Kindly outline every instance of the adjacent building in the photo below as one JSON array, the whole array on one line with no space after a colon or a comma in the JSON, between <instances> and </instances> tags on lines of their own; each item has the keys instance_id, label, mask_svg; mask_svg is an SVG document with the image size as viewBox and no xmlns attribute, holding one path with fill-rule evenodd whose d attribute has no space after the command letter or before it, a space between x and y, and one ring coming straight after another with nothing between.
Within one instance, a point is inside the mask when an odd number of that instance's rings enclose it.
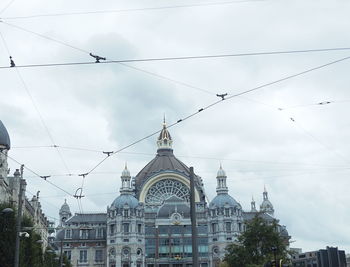
<instances>
[{"instance_id":1,"label":"adjacent building","mask_svg":"<svg viewBox=\"0 0 350 267\"><path fill-rule=\"evenodd\" d=\"M69 207L65 201L60 211L60 227L57 235L56 244L71 260L73 266L140 267L179 267L192 266L192 242L189 198L190 192L190 169L174 155L172 146L173 140L164 122L163 128L157 140L157 155L133 178L126 165L122 172L120 193L103 214L76 214L72 216ZM220 165L216 178L217 182L215 198L208 203L202 179L196 174L194 178L195 184L196 218L197 220L199 261L201 267L217 267L225 254L225 249L227 245L235 241L245 228L245 222L258 214L270 221L274 220L274 208L268 197L266 188L263 193L263 201L260 207L260 214L256 208L253 199L250 211L245 212L240 203L231 196L226 182L227 178L225 171ZM289 236L284 226L280 226L280 233L289 241Z\"/></svg>"},{"instance_id":2,"label":"adjacent building","mask_svg":"<svg viewBox=\"0 0 350 267\"><path fill-rule=\"evenodd\" d=\"M0 119L0 202L5 203L9 203L17 207L18 207L19 203L19 199L20 183L22 183L23 195L22 193L23 198L21 202L23 206L22 207L23 214L27 216L32 219L34 226L34 230L40 235L43 242L43 248L47 248L46 247L48 243L49 231L49 222L42 211L41 206L39 199L39 192L29 200L25 195L26 186L26 182L23 178L21 173L19 169L16 169L12 176L9 175L10 171L8 164L8 154L11 147L10 137L7 130Z\"/></svg>"},{"instance_id":3,"label":"adjacent building","mask_svg":"<svg viewBox=\"0 0 350 267\"><path fill-rule=\"evenodd\" d=\"M306 252L297 254L292 256L292 266L295 267L347 267L347 264L345 255L345 251L340 250L336 247L326 247L326 249L321 249L317 251Z\"/></svg>"}]
</instances>

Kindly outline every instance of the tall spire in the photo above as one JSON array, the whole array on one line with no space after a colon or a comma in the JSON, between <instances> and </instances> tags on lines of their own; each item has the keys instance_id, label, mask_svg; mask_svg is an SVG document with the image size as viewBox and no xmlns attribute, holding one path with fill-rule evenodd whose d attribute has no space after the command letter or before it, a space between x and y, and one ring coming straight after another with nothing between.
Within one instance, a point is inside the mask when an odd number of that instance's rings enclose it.
<instances>
[{"instance_id":1,"label":"tall spire","mask_svg":"<svg viewBox=\"0 0 350 267\"><path fill-rule=\"evenodd\" d=\"M158 149L172 149L172 139L170 134L168 130L167 129L165 120L165 116L164 114L163 123L163 129L162 129L158 138L157 143Z\"/></svg>"},{"instance_id":2,"label":"tall spire","mask_svg":"<svg viewBox=\"0 0 350 267\"><path fill-rule=\"evenodd\" d=\"M228 193L228 189L226 183L226 179L227 177L225 172L222 168L222 166L220 163L220 167L217 173L217 186L216 190L217 194L226 194Z\"/></svg>"}]
</instances>

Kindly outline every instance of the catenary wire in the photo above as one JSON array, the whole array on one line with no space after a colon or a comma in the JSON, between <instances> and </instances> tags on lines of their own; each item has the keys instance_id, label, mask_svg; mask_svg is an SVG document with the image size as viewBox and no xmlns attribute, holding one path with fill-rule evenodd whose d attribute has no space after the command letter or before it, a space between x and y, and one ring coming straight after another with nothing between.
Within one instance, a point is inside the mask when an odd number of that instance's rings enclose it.
<instances>
[{"instance_id":1,"label":"catenary wire","mask_svg":"<svg viewBox=\"0 0 350 267\"><path fill-rule=\"evenodd\" d=\"M350 50L350 48L327 48L323 49L298 50L291 51L259 52L249 53L227 54L210 55L196 56L172 57L156 58L132 59L108 60L97 63L93 61L77 62L53 63L31 64L16 65L17 68L30 68L49 67L72 66L90 65L103 64L112 64L144 62L159 61L187 60L192 59L200 59L221 58L236 57L251 56L274 55L286 54L307 53L314 52L345 51ZM11 66L0 66L0 69L11 69Z\"/></svg>"},{"instance_id":2,"label":"catenary wire","mask_svg":"<svg viewBox=\"0 0 350 267\"><path fill-rule=\"evenodd\" d=\"M288 162L265 161L259 161L240 159L235 159L215 157L193 156L177 155L177 157L182 158L189 158L200 159L220 161L232 161L236 162L255 163L268 164L287 165L296 165L319 166L328 167L341 168L346 166L332 165L327 165L315 163ZM102 153L106 150L100 150L87 148L77 147L66 146L56 145L62 149L74 150L79 151L84 151L96 153ZM25 149L48 148L52 148L55 146L49 145L45 146L14 146L10 149ZM140 155L149 156L154 156L157 154L155 153L134 152L128 151L121 151L120 154ZM64 174L50 175L53 176L78 176L78 173L74 174L75 173L67 173L69 174Z\"/></svg>"},{"instance_id":3,"label":"catenary wire","mask_svg":"<svg viewBox=\"0 0 350 267\"><path fill-rule=\"evenodd\" d=\"M4 19L14 20L23 19L35 18L48 17L69 16L76 15L83 15L100 14L117 13L121 13L141 11L152 11L170 9L184 8L203 7L211 6L228 5L249 2L261 2L266 0L235 0L237 1L232 1L212 2L208 3L190 4L179 5L167 6L152 7L138 8L120 9L110 10L86 11L68 12L63 13L39 14L20 16L4 17Z\"/></svg>"},{"instance_id":4,"label":"catenary wire","mask_svg":"<svg viewBox=\"0 0 350 267\"><path fill-rule=\"evenodd\" d=\"M247 52L245 53L235 53L203 55L186 56L172 57L158 57L150 58L128 59L113 60L111 59L98 62L101 63L130 63L139 62L162 61L187 60L200 59L222 58L233 57L255 56L289 54L310 53L322 52L343 51L349 51L350 47L337 47L333 48L323 48L309 49L278 51ZM3 21L0 22L11 27L16 28L25 32L33 34L45 39L58 43L89 55L90 53L88 50L80 48L63 41L44 35L22 27L14 24ZM95 64L96 62L75 62L57 63L39 64L35 64L19 65L18 67L26 68L31 67L40 67L59 66L80 65ZM1 66L0 69L7 68L11 67L5 66Z\"/></svg>"},{"instance_id":5,"label":"catenary wire","mask_svg":"<svg viewBox=\"0 0 350 267\"><path fill-rule=\"evenodd\" d=\"M285 77L256 87L250 89L230 96L226 98L221 99L212 103L185 117L169 125L167 128L170 128L196 115L203 111L208 109L226 100L252 92L284 81L294 78L325 67L344 61L350 58L350 57L345 57L316 67L291 75ZM112 152L111 155L114 155L132 146L161 132L161 128L160 130L154 132L142 138L135 141L130 144ZM89 175L92 172L102 164L106 159L110 157L110 155L108 155L87 172L86 171L85 176Z\"/></svg>"},{"instance_id":6,"label":"catenary wire","mask_svg":"<svg viewBox=\"0 0 350 267\"><path fill-rule=\"evenodd\" d=\"M280 80L272 82L273 83L267 84L270 85L271 85L285 80L294 77L304 74L308 72L313 71L317 69L322 68L329 65L340 62L340 61L348 59L348 57L335 61L336 62L331 62L321 66L315 67L317 68L310 69L304 72L296 74L292 76L286 77ZM89 172L87 174L91 173L95 168L96 168L103 162L108 158L108 156L100 162L100 164L99 164ZM83 50L70 45L68 45L69 47L80 50L81 51L87 53L88 51ZM219 101L214 103L206 107L206 109L209 108L214 105L215 105L222 101L221 100ZM240 96L241 94L240 92L239 94L233 95L226 98L227 99L229 99L233 97ZM248 92L262 88L261 86L256 88L250 89ZM185 118L186 120L187 119L195 115L196 114L193 114ZM55 41L58 41L52 38L45 38L47 39ZM59 41L59 43L67 45L67 44L64 43ZM152 134L152 136L155 134L159 133L159 131L155 132L157 133ZM39 34L39 36L43 37L43 36ZM167 127L171 127L173 125L171 125ZM184 119L181 120L182 122ZM262 87L266 86L268 85L266 85ZM179 122L178 120L177 124ZM150 59L153 60L155 59ZM200 110L201 111L204 109Z\"/></svg>"},{"instance_id":7,"label":"catenary wire","mask_svg":"<svg viewBox=\"0 0 350 267\"><path fill-rule=\"evenodd\" d=\"M216 94L205 89L195 86L191 85L187 83L170 78L163 75L158 74L141 68L133 66L123 63L119 63L119 65L141 72L145 73L152 76L157 77L157 78L169 81L173 83L188 87L211 95L215 95ZM55 42L73 49L88 55L90 56L90 55L89 51L70 44L66 42L47 36L30 30L24 28L13 24L5 23L3 24L5 24L16 28L25 32L30 33L42 38Z\"/></svg>"},{"instance_id":8,"label":"catenary wire","mask_svg":"<svg viewBox=\"0 0 350 267\"><path fill-rule=\"evenodd\" d=\"M167 126L168 129L192 117L197 115L201 112L208 109L213 107L222 102L226 100L229 100L239 96L247 94L251 92L256 91L269 86L297 77L328 66L348 60L350 56L348 56L343 58L314 67L295 74L289 75L277 80L267 83L261 85L229 96L221 99L210 104L183 118L178 120L175 122ZM158 130L142 138L137 140L132 143L117 150L111 153L112 156L140 142L161 132L161 130ZM87 175L92 172L103 163L106 159L111 156L107 156L99 162L91 169L85 174Z\"/></svg>"}]
</instances>

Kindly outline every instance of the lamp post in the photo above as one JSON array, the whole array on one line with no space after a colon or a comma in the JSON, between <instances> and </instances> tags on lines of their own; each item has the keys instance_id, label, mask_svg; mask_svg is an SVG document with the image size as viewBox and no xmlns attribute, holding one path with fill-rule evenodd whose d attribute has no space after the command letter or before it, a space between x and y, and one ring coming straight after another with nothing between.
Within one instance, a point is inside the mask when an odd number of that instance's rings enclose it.
<instances>
[{"instance_id":1,"label":"lamp post","mask_svg":"<svg viewBox=\"0 0 350 267\"><path fill-rule=\"evenodd\" d=\"M21 172L19 184L18 204L18 211L16 229L16 237L15 252L14 267L19 267L19 261L20 243L20 236L19 236L21 225L23 200L23 190L24 192L23 185L24 185L23 174L24 165L21 165L21 169L20 167Z\"/></svg>"}]
</instances>

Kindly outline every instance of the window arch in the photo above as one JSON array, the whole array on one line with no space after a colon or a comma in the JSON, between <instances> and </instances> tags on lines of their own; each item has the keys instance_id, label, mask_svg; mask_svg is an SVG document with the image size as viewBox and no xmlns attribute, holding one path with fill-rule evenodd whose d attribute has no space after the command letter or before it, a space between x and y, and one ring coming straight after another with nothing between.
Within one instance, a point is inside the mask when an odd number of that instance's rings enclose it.
<instances>
[{"instance_id":1,"label":"window arch","mask_svg":"<svg viewBox=\"0 0 350 267\"><path fill-rule=\"evenodd\" d=\"M145 202L147 203L158 204L162 204L164 200L168 199L172 196L176 196L188 202L189 202L189 197L190 193L189 189L186 185L179 181L174 179L164 179L157 182L149 188L149 189L146 195Z\"/></svg>"}]
</instances>

